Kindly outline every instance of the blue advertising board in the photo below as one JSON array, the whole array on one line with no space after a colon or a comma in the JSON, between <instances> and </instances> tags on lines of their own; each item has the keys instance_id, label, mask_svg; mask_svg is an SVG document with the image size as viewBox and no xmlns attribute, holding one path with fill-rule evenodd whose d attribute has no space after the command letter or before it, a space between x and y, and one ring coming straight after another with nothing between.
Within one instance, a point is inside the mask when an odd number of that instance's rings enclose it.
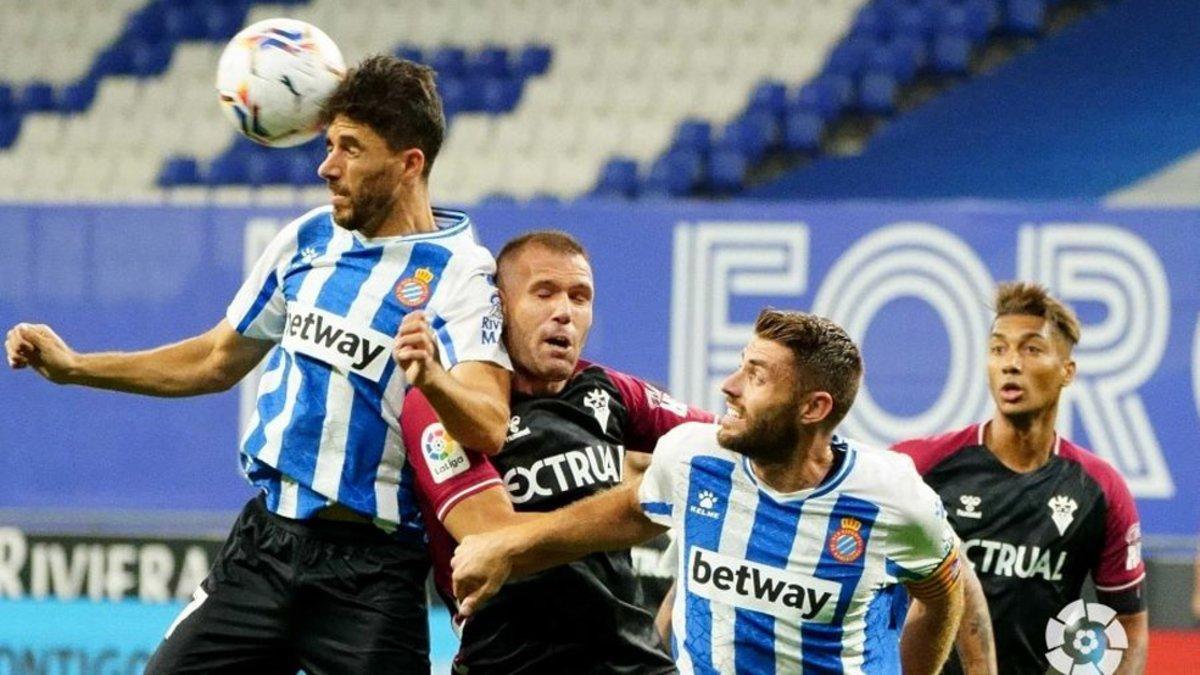
<instances>
[{"instance_id":1,"label":"blue advertising board","mask_svg":"<svg viewBox=\"0 0 1200 675\"><path fill-rule=\"evenodd\" d=\"M840 321L864 347L867 381L844 427L847 434L876 445L955 428L986 417L991 407L984 370L990 295L995 282L1018 277L1041 281L1077 309L1085 325L1077 351L1078 375L1061 408L1061 430L1118 466L1137 497L1145 531L1155 534L1194 534L1200 512L1195 480L1200 469L1200 210L1113 210L1086 204L967 203L943 204L580 204L564 206L487 206L472 211L481 239L494 250L512 235L534 228L560 228L576 234L590 250L597 282L596 323L586 353L591 358L669 386L679 398L720 409L719 381L734 367L758 310L765 305L812 310ZM278 227L299 211L261 208L28 205L0 209L0 323L45 322L78 350L142 349L196 334L218 323L252 260ZM236 452L241 412L253 391L233 392L183 401L146 398L50 385L29 372L0 374L0 403L8 418L0 428L0 508L236 510L251 494L237 473Z\"/></svg>"}]
</instances>

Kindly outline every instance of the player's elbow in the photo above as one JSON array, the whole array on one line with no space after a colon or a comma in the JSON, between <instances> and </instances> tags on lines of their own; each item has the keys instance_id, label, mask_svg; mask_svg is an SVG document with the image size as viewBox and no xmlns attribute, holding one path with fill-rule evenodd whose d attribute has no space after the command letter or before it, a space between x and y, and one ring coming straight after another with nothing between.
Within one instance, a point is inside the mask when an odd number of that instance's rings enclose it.
<instances>
[{"instance_id":1,"label":"player's elbow","mask_svg":"<svg viewBox=\"0 0 1200 675\"><path fill-rule=\"evenodd\" d=\"M472 447L485 455L492 456L500 453L506 440L507 434L507 425L502 422L499 424L488 424L480 429L480 441L478 445Z\"/></svg>"}]
</instances>

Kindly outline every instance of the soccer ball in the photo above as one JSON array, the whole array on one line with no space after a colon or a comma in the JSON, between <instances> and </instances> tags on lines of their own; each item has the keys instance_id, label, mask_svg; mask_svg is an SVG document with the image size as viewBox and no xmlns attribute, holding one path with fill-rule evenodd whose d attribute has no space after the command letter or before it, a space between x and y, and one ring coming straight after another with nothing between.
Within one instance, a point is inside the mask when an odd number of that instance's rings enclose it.
<instances>
[{"instance_id":1,"label":"soccer ball","mask_svg":"<svg viewBox=\"0 0 1200 675\"><path fill-rule=\"evenodd\" d=\"M218 64L216 87L224 114L240 132L255 142L272 147L291 147L310 140L321 132L318 118L321 105L335 89L345 72L344 60L336 44L320 29L301 21L283 18L274 18L252 24L235 35L224 49Z\"/></svg>"}]
</instances>

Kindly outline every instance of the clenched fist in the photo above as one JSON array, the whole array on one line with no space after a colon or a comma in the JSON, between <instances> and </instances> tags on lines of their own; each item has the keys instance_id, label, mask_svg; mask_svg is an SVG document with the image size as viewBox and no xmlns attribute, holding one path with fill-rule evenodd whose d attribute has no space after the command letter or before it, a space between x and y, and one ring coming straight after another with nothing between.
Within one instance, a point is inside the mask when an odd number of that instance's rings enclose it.
<instances>
[{"instance_id":1,"label":"clenched fist","mask_svg":"<svg viewBox=\"0 0 1200 675\"><path fill-rule=\"evenodd\" d=\"M43 324L20 323L9 330L6 337L5 345L8 362L11 368L18 369L30 367L52 382L61 383L67 382L74 365L77 355L50 327Z\"/></svg>"},{"instance_id":2,"label":"clenched fist","mask_svg":"<svg viewBox=\"0 0 1200 675\"><path fill-rule=\"evenodd\" d=\"M438 357L438 348L436 338L427 318L423 311L412 311L401 322L393 349L393 358L404 371L408 382L420 388L443 369Z\"/></svg>"}]
</instances>

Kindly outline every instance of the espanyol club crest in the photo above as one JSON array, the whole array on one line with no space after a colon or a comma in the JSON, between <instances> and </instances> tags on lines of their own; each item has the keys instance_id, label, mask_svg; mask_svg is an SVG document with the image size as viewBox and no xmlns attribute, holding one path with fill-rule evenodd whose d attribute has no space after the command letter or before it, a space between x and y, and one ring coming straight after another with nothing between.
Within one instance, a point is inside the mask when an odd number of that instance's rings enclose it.
<instances>
[{"instance_id":1,"label":"espanyol club crest","mask_svg":"<svg viewBox=\"0 0 1200 675\"><path fill-rule=\"evenodd\" d=\"M841 527L829 537L827 549L837 562L851 563L857 560L862 554L865 548L863 539L860 533L862 524L858 519L851 517L846 517L841 519Z\"/></svg>"},{"instance_id":2,"label":"espanyol club crest","mask_svg":"<svg viewBox=\"0 0 1200 675\"><path fill-rule=\"evenodd\" d=\"M434 274L427 268L423 267L416 270L412 276L404 278L397 283L394 289L394 293L400 303L408 307L418 307L422 305L430 298L430 284L434 278Z\"/></svg>"}]
</instances>

